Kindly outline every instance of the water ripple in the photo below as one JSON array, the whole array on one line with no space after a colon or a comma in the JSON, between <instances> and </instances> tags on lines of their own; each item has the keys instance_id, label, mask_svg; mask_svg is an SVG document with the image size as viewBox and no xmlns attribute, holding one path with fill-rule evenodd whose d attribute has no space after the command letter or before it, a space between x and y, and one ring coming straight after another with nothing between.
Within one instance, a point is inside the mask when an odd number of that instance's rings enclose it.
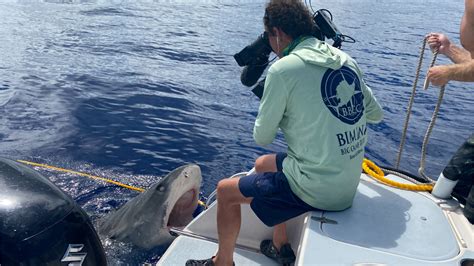
<instances>
[{"instance_id":1,"label":"water ripple","mask_svg":"<svg viewBox=\"0 0 474 266\"><path fill-rule=\"evenodd\" d=\"M0 43L0 155L16 159L28 159L116 178L120 181L146 188L169 171L185 163L198 163L201 167L204 179L202 189L205 196L213 191L218 181L231 174L252 168L254 159L265 153L283 151L287 148L280 133L273 144L266 147L258 147L252 138L253 123L258 109L258 100L239 82L240 70L231 56L250 43L263 31L262 20L265 1L244 2L174 1L38 0L0 2L0 35L4 37ZM379 1L359 0L353 1L333 0L330 4L318 3L318 7L330 9L339 28L345 34L353 36L358 42L354 44L345 44L343 48L356 59L365 73L365 79L383 106L385 115L383 123L369 126L369 143L365 155L381 164L393 164L396 158L420 47L423 35L431 31L445 31L458 44L458 22L463 9L462 1ZM472 110L473 94L465 83L449 82L428 150L428 175L437 176L457 148L474 129ZM47 172L47 176L79 202L96 223L102 216L134 197L137 193L69 175ZM421 143L437 99L438 89L431 88L427 91L417 91L402 164L408 172L417 172ZM137 264L158 259L163 250L144 252L125 244L103 239L110 264ZM450 20L433 20L433 15L454 18ZM437 62L444 64L450 62L441 56ZM427 72L422 70L421 81Z\"/></svg>"}]
</instances>

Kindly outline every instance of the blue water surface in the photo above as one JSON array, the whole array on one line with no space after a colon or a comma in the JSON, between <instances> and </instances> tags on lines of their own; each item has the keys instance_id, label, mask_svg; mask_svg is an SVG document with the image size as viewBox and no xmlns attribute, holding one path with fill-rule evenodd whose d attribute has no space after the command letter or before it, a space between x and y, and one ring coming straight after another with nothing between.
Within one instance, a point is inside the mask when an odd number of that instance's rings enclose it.
<instances>
[{"instance_id":1,"label":"blue water surface","mask_svg":"<svg viewBox=\"0 0 474 266\"><path fill-rule=\"evenodd\" d=\"M147 187L172 169L187 163L199 163L203 174L202 194L207 195L214 190L219 180L232 174L250 169L258 155L286 150L281 134L269 147L258 147L252 139L253 124L258 108L259 101L239 80L241 70L231 56L254 40L263 29L262 20L265 1L196 1L151 0L67 1L13 0L0 3L0 156L34 161L108 177L134 186ZM422 39L430 31L445 32L455 43L459 43L458 31L465 1L353 0L322 0L312 2L313 7L330 9L340 30L356 39L357 43L344 45L343 49L356 59L365 73L365 79L384 108L385 117L382 123L370 127L366 156L383 165L394 165ZM430 140L427 159L427 173L436 178L455 151L474 129L473 84L450 82L448 86L435 129ZM97 223L99 218L136 196L136 192L69 174L39 170L75 199ZM422 140L437 99L438 88L431 88L417 93L402 163L402 169L414 173L418 170ZM125 244L103 239L110 265L157 262L164 248L146 252ZM450 63L446 58L440 57L438 63Z\"/></svg>"}]
</instances>

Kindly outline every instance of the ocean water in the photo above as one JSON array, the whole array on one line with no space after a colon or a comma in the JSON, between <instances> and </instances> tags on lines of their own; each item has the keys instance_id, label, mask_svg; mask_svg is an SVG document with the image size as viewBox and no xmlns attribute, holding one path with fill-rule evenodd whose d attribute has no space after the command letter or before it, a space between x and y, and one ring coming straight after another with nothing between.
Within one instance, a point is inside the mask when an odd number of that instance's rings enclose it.
<instances>
[{"instance_id":1,"label":"ocean water","mask_svg":"<svg viewBox=\"0 0 474 266\"><path fill-rule=\"evenodd\" d=\"M176 167L188 163L196 163L201 166L203 177L202 195L209 195L219 180L232 174L250 169L258 156L285 150L285 143L281 135L268 147L258 147L252 139L253 124L258 108L259 101L239 80L241 70L231 56L253 41L263 30L262 19L265 1L129 0L79 1L2 0L0 4L0 141L0 156L39 162L111 178L129 184L145 188ZM344 44L343 49L356 59L365 73L365 79L384 108L385 117L382 123L370 126L366 156L382 165L391 165L395 162L421 43L424 35L432 31L447 33L454 43L459 43L459 26L465 1L352 0L312 1L313 9L328 8L341 31L357 40L356 44ZM438 119L429 143L427 159L427 173L436 178L453 153L474 130L474 84L451 82L448 86ZM85 209L95 223L107 213L136 196L136 192L69 174L39 170L70 195ZM410 172L417 173L423 138L437 99L438 88L417 92L401 167ZM138 264L157 261L165 248L145 252L126 244L103 239L110 265ZM445 57L439 57L438 64L450 63ZM431 53L426 51L425 70Z\"/></svg>"}]
</instances>

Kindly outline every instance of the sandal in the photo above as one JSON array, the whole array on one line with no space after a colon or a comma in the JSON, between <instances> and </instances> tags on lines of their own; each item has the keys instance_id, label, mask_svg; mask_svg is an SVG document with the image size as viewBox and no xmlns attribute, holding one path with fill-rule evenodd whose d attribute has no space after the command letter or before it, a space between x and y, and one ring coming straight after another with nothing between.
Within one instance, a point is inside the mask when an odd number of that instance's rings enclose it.
<instances>
[{"instance_id":1,"label":"sandal","mask_svg":"<svg viewBox=\"0 0 474 266\"><path fill-rule=\"evenodd\" d=\"M260 251L266 256L277 261L278 263L283 264L287 264L294 263L296 258L294 252L291 247L292 246L288 243L283 245L280 249L280 251L275 247L272 240L265 240L261 242L260 247Z\"/></svg>"},{"instance_id":2,"label":"sandal","mask_svg":"<svg viewBox=\"0 0 474 266\"><path fill-rule=\"evenodd\" d=\"M186 266L213 266L215 265L213 261L213 259L215 256L212 257L208 259L198 260L189 259L191 260L186 261Z\"/></svg>"},{"instance_id":3,"label":"sandal","mask_svg":"<svg viewBox=\"0 0 474 266\"><path fill-rule=\"evenodd\" d=\"M212 257L208 259L198 260L193 260L193 259L186 261L186 266L213 266L215 265L213 261L213 260L215 257L216 256L212 256ZM232 264L235 266L235 263Z\"/></svg>"}]
</instances>

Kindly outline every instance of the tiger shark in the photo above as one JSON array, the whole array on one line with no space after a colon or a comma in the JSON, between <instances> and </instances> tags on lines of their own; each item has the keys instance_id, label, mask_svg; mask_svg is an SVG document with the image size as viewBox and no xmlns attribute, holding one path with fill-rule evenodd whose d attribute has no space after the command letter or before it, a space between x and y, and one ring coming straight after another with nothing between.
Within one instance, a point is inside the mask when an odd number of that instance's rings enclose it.
<instances>
[{"instance_id":1,"label":"tiger shark","mask_svg":"<svg viewBox=\"0 0 474 266\"><path fill-rule=\"evenodd\" d=\"M202 179L200 167L196 165L190 164L178 168L172 171L151 187L128 202L116 211L106 216L100 223L99 230L101 234L110 238L124 242L128 242L145 249L150 249L156 246L168 244L174 239L170 232L170 228L175 227L185 227L193 218L193 213L196 209L198 204L199 191Z\"/></svg>"}]
</instances>

